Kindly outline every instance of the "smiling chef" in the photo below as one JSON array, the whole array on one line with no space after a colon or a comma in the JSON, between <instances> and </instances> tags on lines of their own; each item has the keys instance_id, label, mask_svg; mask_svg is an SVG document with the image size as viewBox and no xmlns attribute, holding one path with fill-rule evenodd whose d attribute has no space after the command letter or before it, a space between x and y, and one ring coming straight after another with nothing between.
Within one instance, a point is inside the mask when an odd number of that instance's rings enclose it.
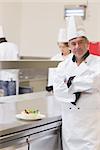
<instances>
[{"instance_id":1,"label":"smiling chef","mask_svg":"<svg viewBox=\"0 0 100 150\"><path fill-rule=\"evenodd\" d=\"M88 50L88 39L85 32L82 20L81 18L77 16L78 17L70 16L68 22L68 29L67 33L68 37L68 43L72 53L70 54L69 58L59 64L56 73L53 86L54 88L54 92L56 99L60 101L62 106L62 136L63 150L100 150L100 57L90 54Z\"/></svg>"}]
</instances>

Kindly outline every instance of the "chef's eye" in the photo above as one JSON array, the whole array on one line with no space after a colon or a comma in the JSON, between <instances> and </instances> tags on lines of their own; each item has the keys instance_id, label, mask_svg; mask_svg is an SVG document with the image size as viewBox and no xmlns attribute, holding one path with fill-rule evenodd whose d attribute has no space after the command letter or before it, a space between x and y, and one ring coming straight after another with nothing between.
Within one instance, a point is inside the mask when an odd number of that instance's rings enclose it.
<instances>
[{"instance_id":1,"label":"chef's eye","mask_svg":"<svg viewBox=\"0 0 100 150\"><path fill-rule=\"evenodd\" d=\"M78 43L79 45L84 44L84 41L79 41Z\"/></svg>"},{"instance_id":2,"label":"chef's eye","mask_svg":"<svg viewBox=\"0 0 100 150\"><path fill-rule=\"evenodd\" d=\"M74 46L77 44L74 42L72 42L71 45Z\"/></svg>"}]
</instances>

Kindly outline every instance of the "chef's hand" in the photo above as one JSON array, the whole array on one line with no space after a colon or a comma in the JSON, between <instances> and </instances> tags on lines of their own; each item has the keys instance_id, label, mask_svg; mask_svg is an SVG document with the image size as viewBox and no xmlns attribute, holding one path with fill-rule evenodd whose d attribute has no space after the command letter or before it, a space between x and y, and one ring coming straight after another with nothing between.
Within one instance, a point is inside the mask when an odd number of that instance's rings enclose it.
<instances>
[{"instance_id":1,"label":"chef's hand","mask_svg":"<svg viewBox=\"0 0 100 150\"><path fill-rule=\"evenodd\" d=\"M50 92L53 91L53 86L46 86L46 91Z\"/></svg>"}]
</instances>

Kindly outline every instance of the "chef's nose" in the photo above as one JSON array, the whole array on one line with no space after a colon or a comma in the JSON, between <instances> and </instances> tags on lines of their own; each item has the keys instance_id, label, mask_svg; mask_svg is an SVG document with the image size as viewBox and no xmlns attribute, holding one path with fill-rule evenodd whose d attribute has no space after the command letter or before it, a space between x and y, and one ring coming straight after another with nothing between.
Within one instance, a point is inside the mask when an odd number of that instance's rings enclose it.
<instances>
[{"instance_id":1,"label":"chef's nose","mask_svg":"<svg viewBox=\"0 0 100 150\"><path fill-rule=\"evenodd\" d=\"M79 43L76 43L75 47L78 48L79 48Z\"/></svg>"}]
</instances>

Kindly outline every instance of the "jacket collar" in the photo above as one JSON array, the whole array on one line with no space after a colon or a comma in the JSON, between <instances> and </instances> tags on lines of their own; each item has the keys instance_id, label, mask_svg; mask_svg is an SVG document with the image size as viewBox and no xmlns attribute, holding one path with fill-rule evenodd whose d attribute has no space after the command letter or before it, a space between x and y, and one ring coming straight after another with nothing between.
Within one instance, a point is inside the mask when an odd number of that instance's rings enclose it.
<instances>
[{"instance_id":1,"label":"jacket collar","mask_svg":"<svg viewBox=\"0 0 100 150\"><path fill-rule=\"evenodd\" d=\"M85 60L89 55L90 54L88 50L83 56L82 59ZM74 62L76 62L76 58L75 55L73 55L72 60Z\"/></svg>"}]
</instances>

